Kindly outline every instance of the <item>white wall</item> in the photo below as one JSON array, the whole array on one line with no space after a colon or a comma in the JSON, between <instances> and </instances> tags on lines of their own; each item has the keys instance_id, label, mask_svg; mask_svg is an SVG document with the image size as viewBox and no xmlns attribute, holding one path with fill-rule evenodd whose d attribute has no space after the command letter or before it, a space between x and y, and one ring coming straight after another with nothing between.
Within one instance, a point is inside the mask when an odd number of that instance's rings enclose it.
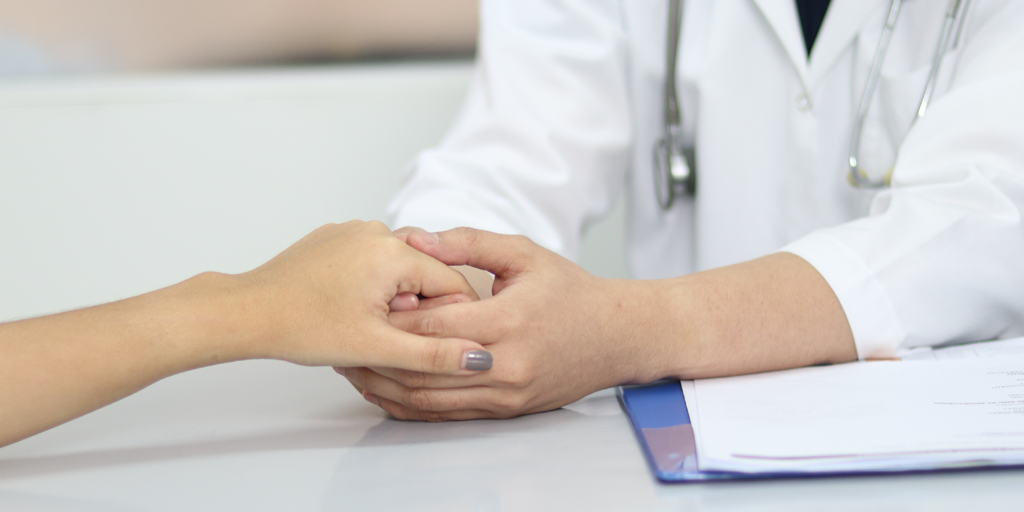
<instances>
[{"instance_id":1,"label":"white wall","mask_svg":"<svg viewBox=\"0 0 1024 512\"><path fill-rule=\"evenodd\" d=\"M0 321L53 312L118 299L177 282L205 270L239 272L254 268L320 224L357 218L382 219L387 202L400 185L401 171L417 152L438 142L462 101L469 79L469 63L364 65L332 68L14 81L0 82ZM580 260L588 270L607 277L624 277L622 204L606 221L590 230Z\"/></svg>"}]
</instances>

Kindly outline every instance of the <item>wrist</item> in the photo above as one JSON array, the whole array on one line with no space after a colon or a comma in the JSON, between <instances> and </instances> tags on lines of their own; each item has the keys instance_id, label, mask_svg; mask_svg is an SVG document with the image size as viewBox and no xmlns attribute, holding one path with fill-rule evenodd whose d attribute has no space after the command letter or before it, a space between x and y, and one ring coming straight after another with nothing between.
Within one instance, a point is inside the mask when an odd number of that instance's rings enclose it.
<instances>
[{"instance_id":1,"label":"wrist","mask_svg":"<svg viewBox=\"0 0 1024 512\"><path fill-rule=\"evenodd\" d=\"M673 374L674 362L671 345L684 333L670 331L665 324L671 309L666 306L670 297L664 280L604 280L607 285L601 295L606 303L597 317L604 319L599 331L605 338L604 342L610 349L606 356L616 361L615 370L609 377L608 385L648 383Z\"/></svg>"},{"instance_id":2,"label":"wrist","mask_svg":"<svg viewBox=\"0 0 1024 512\"><path fill-rule=\"evenodd\" d=\"M629 364L623 364L620 383L646 383L665 378L687 378L704 364L705 355L703 350L706 319L701 317L703 305L697 296L698 285L693 275L676 278L655 280L623 280L619 282L620 296L629 298L620 301L628 310L613 316L617 325L612 331L620 342L622 353L618 356Z\"/></svg>"},{"instance_id":3,"label":"wrist","mask_svg":"<svg viewBox=\"0 0 1024 512\"><path fill-rule=\"evenodd\" d=\"M248 290L249 285L238 276L211 272L205 272L175 285L136 298L142 307L151 310L147 317L163 325L158 330L164 333L163 340L169 363L175 366L169 372L174 373L232 361L263 357L260 340L263 334L266 315L262 315Z\"/></svg>"}]
</instances>

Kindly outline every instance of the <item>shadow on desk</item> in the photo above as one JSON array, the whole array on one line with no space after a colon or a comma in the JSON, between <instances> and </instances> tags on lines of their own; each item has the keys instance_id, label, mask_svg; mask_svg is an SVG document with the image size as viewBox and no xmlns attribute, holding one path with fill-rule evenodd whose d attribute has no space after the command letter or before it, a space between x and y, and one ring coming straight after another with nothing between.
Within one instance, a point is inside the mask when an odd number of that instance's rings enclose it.
<instances>
[{"instance_id":1,"label":"shadow on desk","mask_svg":"<svg viewBox=\"0 0 1024 512\"><path fill-rule=\"evenodd\" d=\"M125 448L58 455L7 459L0 461L0 479L16 476L21 477L60 472L67 472L125 465L232 454L287 450L305 450L346 447L345 439L350 437L344 427L300 430L205 442L197 442L160 446Z\"/></svg>"},{"instance_id":2,"label":"shadow on desk","mask_svg":"<svg viewBox=\"0 0 1024 512\"><path fill-rule=\"evenodd\" d=\"M107 500L95 500L76 498L63 498L50 495L2 490L0 494L0 510L23 512L43 512L64 511L87 512L137 512L137 508L126 506Z\"/></svg>"},{"instance_id":3,"label":"shadow on desk","mask_svg":"<svg viewBox=\"0 0 1024 512\"><path fill-rule=\"evenodd\" d=\"M555 411L527 416L513 420L485 420L439 423L407 422L387 418L369 429L362 438L353 444L353 430L350 424L324 428L293 430L204 442L193 442L169 445L136 447L0 460L0 479L86 470L108 467L235 454L278 451L334 449L464 441L471 439L546 428L551 424L569 421L580 413L561 409Z\"/></svg>"}]
</instances>

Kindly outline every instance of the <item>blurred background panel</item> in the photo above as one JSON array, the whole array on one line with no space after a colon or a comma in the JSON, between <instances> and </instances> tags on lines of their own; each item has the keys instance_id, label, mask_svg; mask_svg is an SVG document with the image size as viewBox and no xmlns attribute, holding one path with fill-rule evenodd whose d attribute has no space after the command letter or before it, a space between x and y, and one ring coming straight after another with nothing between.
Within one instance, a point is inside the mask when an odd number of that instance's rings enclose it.
<instances>
[{"instance_id":1,"label":"blurred background panel","mask_svg":"<svg viewBox=\"0 0 1024 512\"><path fill-rule=\"evenodd\" d=\"M259 265L317 226L352 219L386 219L386 206L402 185L404 172L417 153L438 144L457 115L472 79L478 0L0 0L0 322L114 300L170 284L205 270L241 272ZM603 277L627 277L623 245L625 229L624 200L605 219L588 229L578 262L585 268Z\"/></svg>"},{"instance_id":2,"label":"blurred background panel","mask_svg":"<svg viewBox=\"0 0 1024 512\"><path fill-rule=\"evenodd\" d=\"M472 63L451 61L160 73L64 75L0 81L0 322L119 299L168 285L207 270L236 273L255 268L319 225L356 219L384 219L387 204L402 184L402 171L419 151L437 144L454 117L469 84Z\"/></svg>"},{"instance_id":3,"label":"blurred background panel","mask_svg":"<svg viewBox=\"0 0 1024 512\"><path fill-rule=\"evenodd\" d=\"M7 75L92 71L146 71L174 69L316 63L358 59L468 57L474 52L478 8L476 0L24 0L4 0L0 2L0 73Z\"/></svg>"}]
</instances>

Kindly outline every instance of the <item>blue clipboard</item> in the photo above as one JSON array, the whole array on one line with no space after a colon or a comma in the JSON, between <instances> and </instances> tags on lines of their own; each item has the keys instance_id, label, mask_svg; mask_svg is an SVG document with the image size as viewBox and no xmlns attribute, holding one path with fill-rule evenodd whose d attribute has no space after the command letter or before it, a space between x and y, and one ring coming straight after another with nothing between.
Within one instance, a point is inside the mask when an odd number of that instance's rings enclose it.
<instances>
[{"instance_id":1,"label":"blue clipboard","mask_svg":"<svg viewBox=\"0 0 1024 512\"><path fill-rule=\"evenodd\" d=\"M617 388L617 394L632 423L634 430L656 478L664 482L687 482L749 478L753 476L728 473L701 472L697 466L696 445L681 386L678 380L643 386L625 386Z\"/></svg>"},{"instance_id":2,"label":"blue clipboard","mask_svg":"<svg viewBox=\"0 0 1024 512\"><path fill-rule=\"evenodd\" d=\"M673 380L638 386L622 386L617 388L617 395L630 420L651 468L658 480L667 483L702 482L715 481L793 478L814 478L846 476L883 475L946 472L1023 470L1024 464L1011 464L994 466L948 467L924 469L865 471L829 473L747 473L699 471L697 464L696 444L680 381Z\"/></svg>"}]
</instances>

